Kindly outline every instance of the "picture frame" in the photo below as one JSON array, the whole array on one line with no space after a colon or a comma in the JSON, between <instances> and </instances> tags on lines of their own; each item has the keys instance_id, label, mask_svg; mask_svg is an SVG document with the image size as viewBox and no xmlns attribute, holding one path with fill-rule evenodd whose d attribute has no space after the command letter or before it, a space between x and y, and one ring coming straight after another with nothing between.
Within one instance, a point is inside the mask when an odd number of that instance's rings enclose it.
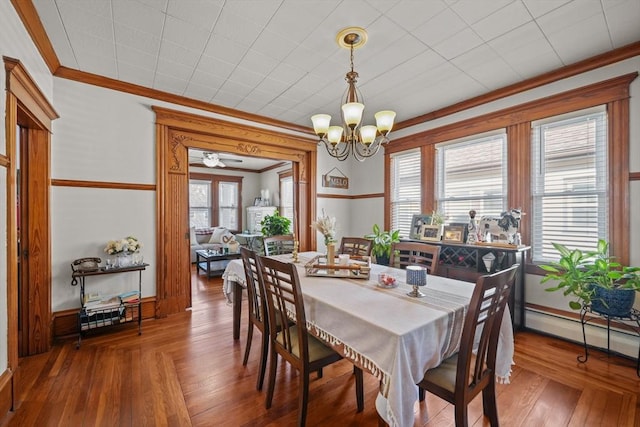
<instances>
[{"instance_id":1,"label":"picture frame","mask_svg":"<svg viewBox=\"0 0 640 427\"><path fill-rule=\"evenodd\" d=\"M412 218L411 229L409 238L421 240L422 230L422 225L431 225L431 215L418 214L414 214Z\"/></svg>"},{"instance_id":2,"label":"picture frame","mask_svg":"<svg viewBox=\"0 0 640 427\"><path fill-rule=\"evenodd\" d=\"M465 235L464 230L465 232L465 227L461 225L445 225L443 233L443 242L450 243L457 243L461 244L465 243Z\"/></svg>"},{"instance_id":3,"label":"picture frame","mask_svg":"<svg viewBox=\"0 0 640 427\"><path fill-rule=\"evenodd\" d=\"M448 226L459 226L463 228L463 238L462 243L467 243L468 233L468 224L466 223L449 223Z\"/></svg>"},{"instance_id":4,"label":"picture frame","mask_svg":"<svg viewBox=\"0 0 640 427\"><path fill-rule=\"evenodd\" d=\"M261 197L258 197L254 198L254 206L261 206L262 201Z\"/></svg>"},{"instance_id":5,"label":"picture frame","mask_svg":"<svg viewBox=\"0 0 640 427\"><path fill-rule=\"evenodd\" d=\"M439 225L423 224L421 228L420 236L420 240L427 241L441 241L441 226Z\"/></svg>"}]
</instances>

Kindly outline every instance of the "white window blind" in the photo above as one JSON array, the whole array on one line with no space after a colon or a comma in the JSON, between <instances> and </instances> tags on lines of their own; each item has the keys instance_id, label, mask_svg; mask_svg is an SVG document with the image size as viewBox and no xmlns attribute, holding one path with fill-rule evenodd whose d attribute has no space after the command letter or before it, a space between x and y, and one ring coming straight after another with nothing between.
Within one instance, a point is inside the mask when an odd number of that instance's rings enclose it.
<instances>
[{"instance_id":1,"label":"white window blind","mask_svg":"<svg viewBox=\"0 0 640 427\"><path fill-rule=\"evenodd\" d=\"M238 197L239 199L238 183L234 182L218 182L218 198L219 226L225 227L230 230L239 230L238 211Z\"/></svg>"},{"instance_id":2,"label":"white window blind","mask_svg":"<svg viewBox=\"0 0 640 427\"><path fill-rule=\"evenodd\" d=\"M485 215L498 215L505 210L507 187L507 139L505 133L487 136L456 143L439 144L436 148L437 163L436 168L436 197L438 210L445 215L448 223L468 223L470 210L476 210L478 217Z\"/></svg>"},{"instance_id":3,"label":"white window blind","mask_svg":"<svg viewBox=\"0 0 640 427\"><path fill-rule=\"evenodd\" d=\"M594 250L597 246L598 237L608 239L607 162L607 119L606 112L600 111L565 119L547 120L542 124L534 124L532 128L532 156L533 160L532 183L533 207L532 218L532 247L533 261L546 262L559 259L559 255L552 246L552 242L560 243L572 248L584 250Z\"/></svg>"},{"instance_id":4,"label":"white window blind","mask_svg":"<svg viewBox=\"0 0 640 427\"><path fill-rule=\"evenodd\" d=\"M211 210L211 186L209 181L190 180L189 189L189 204L190 226L199 228L208 227L211 225L211 220L210 216Z\"/></svg>"},{"instance_id":5,"label":"white window blind","mask_svg":"<svg viewBox=\"0 0 640 427\"><path fill-rule=\"evenodd\" d=\"M391 230L400 230L400 235L406 237L410 236L411 223L413 215L421 213L421 193L422 189L421 178L421 163L420 150L412 150L391 155L391 182L390 186L391 198Z\"/></svg>"}]
</instances>

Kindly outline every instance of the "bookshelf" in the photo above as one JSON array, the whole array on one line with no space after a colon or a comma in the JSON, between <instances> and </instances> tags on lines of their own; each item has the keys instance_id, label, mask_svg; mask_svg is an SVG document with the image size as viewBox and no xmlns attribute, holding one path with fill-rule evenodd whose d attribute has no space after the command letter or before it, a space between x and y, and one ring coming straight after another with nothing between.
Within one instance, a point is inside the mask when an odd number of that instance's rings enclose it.
<instances>
[{"instance_id":1,"label":"bookshelf","mask_svg":"<svg viewBox=\"0 0 640 427\"><path fill-rule=\"evenodd\" d=\"M78 312L78 337L77 348L81 346L82 335L88 331L138 321L138 334L141 335L141 323L142 319L141 306L141 287L142 273L149 264L131 265L126 267L105 269L105 267L83 270L72 264L72 286L79 286L81 307ZM94 294L87 292L86 283L86 277L138 272L138 288L108 297L101 297L98 291Z\"/></svg>"}]
</instances>

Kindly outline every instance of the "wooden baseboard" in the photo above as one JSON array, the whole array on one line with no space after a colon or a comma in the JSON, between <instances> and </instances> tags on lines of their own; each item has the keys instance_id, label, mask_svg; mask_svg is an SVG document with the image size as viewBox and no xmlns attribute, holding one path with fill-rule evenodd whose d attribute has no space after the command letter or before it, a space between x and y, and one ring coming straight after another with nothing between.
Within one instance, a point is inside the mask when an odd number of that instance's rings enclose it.
<instances>
[{"instance_id":1,"label":"wooden baseboard","mask_svg":"<svg viewBox=\"0 0 640 427\"><path fill-rule=\"evenodd\" d=\"M78 333L78 309L71 309L56 312L53 314L52 327L53 331L52 332L54 338L72 335ZM142 316L143 320L155 317L156 296L145 298L142 299Z\"/></svg>"},{"instance_id":2,"label":"wooden baseboard","mask_svg":"<svg viewBox=\"0 0 640 427\"><path fill-rule=\"evenodd\" d=\"M13 391L14 377L13 372L7 369L0 376L0 425L4 425L3 420L6 417L10 410L12 410L14 405L13 398Z\"/></svg>"}]
</instances>

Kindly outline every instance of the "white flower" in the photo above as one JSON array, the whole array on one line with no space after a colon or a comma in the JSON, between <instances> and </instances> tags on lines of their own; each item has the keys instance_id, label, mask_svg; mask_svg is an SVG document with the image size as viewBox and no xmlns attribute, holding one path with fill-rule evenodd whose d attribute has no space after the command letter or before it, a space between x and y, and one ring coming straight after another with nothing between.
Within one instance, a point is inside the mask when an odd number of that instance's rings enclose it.
<instances>
[{"instance_id":1,"label":"white flower","mask_svg":"<svg viewBox=\"0 0 640 427\"><path fill-rule=\"evenodd\" d=\"M108 241L106 247L104 248L104 252L111 255L126 252L138 252L143 245L136 238L132 236L127 237L122 239L116 240L112 240Z\"/></svg>"},{"instance_id":2,"label":"white flower","mask_svg":"<svg viewBox=\"0 0 640 427\"><path fill-rule=\"evenodd\" d=\"M318 217L317 220L312 222L311 227L322 233L325 239L325 244L331 243L335 243L336 225L336 218L326 215L323 208L322 216Z\"/></svg>"}]
</instances>

